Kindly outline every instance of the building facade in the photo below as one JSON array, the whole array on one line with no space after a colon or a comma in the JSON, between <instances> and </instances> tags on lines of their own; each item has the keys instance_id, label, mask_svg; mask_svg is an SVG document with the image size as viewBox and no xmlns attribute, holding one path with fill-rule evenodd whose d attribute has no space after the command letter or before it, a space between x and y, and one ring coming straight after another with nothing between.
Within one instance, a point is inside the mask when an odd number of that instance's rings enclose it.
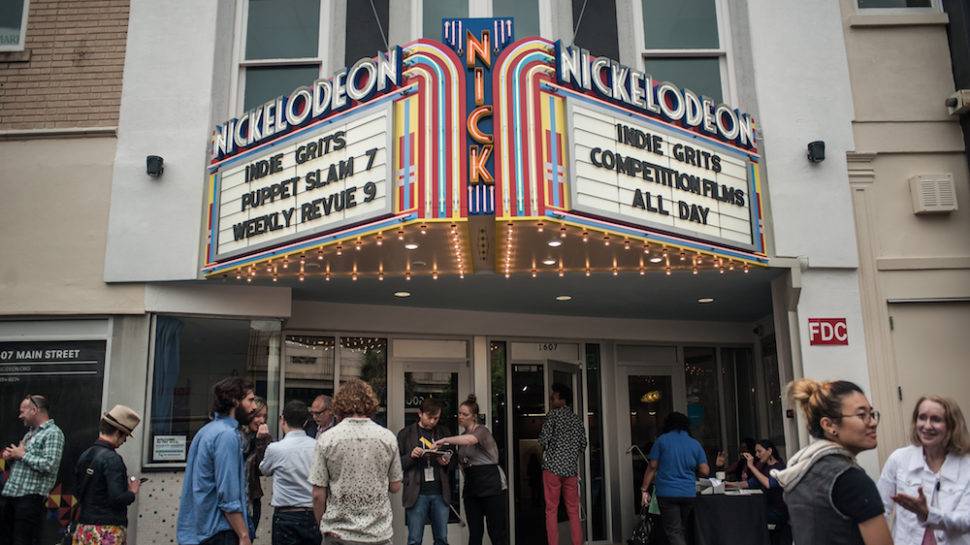
<instances>
[{"instance_id":1,"label":"building facade","mask_svg":"<svg viewBox=\"0 0 970 545\"><path fill-rule=\"evenodd\" d=\"M229 373L248 376L275 413L287 401L331 392L347 377L362 377L375 385L384 405L375 419L395 431L412 422L424 396L446 401L445 424L455 429L457 404L473 392L498 443L509 482L510 533L518 543L539 542L543 530L525 522L542 514L537 439L552 382L571 384L591 441L581 465L585 531L589 542L622 543L633 529L646 450L670 410L685 411L711 459L721 449L736 457L741 437L769 437L791 454L808 439L782 399L782 387L795 376L857 381L884 407L891 403L905 358L888 359L878 314L898 316L898 298L961 297L959 270L952 254L911 261L922 241L876 253L895 217L859 213L866 197L873 212L899 206L900 161L916 174L952 172L966 202L966 161L960 141L939 139L934 122L959 136L958 124L929 107L901 120L890 117L868 60L883 39L901 46L911 32L945 52L945 17L937 5L927 13L868 11L867 3L811 1L789 5L763 0L640 1L374 0L48 2L24 0L0 51L0 155L3 166L0 224L0 393L11 405L26 392L51 394L54 418L73 429L50 525L53 533L73 496L67 468L91 439L99 411L122 402L144 414L142 430L121 449L130 471L150 476L130 516L135 543L171 543L185 456L193 434L206 422L210 385ZM944 228L952 250L968 243L959 210L919 232L932 240ZM925 150L897 146L879 128L902 121L926 133ZM944 64L926 47L935 90L949 97ZM910 275L954 274L952 282L918 281L929 291L911 292ZM824 160L807 159L808 143L824 141ZM395 504L396 543L404 540L403 511ZM3 415L0 428L14 439L20 423ZM466 539L457 517L449 527L452 542ZM865 453L860 463L877 473L877 453ZM864 162L887 173L860 178Z\"/></svg>"}]
</instances>

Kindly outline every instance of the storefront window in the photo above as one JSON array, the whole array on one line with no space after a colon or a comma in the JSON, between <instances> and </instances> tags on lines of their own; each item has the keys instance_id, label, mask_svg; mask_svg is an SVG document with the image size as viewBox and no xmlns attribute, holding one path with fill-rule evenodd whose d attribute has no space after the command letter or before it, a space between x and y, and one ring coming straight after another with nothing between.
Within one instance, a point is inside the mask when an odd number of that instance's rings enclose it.
<instances>
[{"instance_id":1,"label":"storefront window","mask_svg":"<svg viewBox=\"0 0 970 545\"><path fill-rule=\"evenodd\" d=\"M319 77L320 67L319 48L320 0L249 0L246 22L242 78L244 82L243 111L248 110L276 97L285 94L302 85L307 85Z\"/></svg>"},{"instance_id":2,"label":"storefront window","mask_svg":"<svg viewBox=\"0 0 970 545\"><path fill-rule=\"evenodd\" d=\"M345 28L348 29L345 43L344 66L351 66L361 58L374 56L377 51L387 49L388 45L387 40L389 20L389 0L347 0L347 11Z\"/></svg>"},{"instance_id":3,"label":"storefront window","mask_svg":"<svg viewBox=\"0 0 970 545\"><path fill-rule=\"evenodd\" d=\"M574 32L574 44L588 50L594 55L616 59L620 59L617 29L617 17L615 0L603 0L593 3L588 0L572 0L572 9Z\"/></svg>"},{"instance_id":4,"label":"storefront window","mask_svg":"<svg viewBox=\"0 0 970 545\"><path fill-rule=\"evenodd\" d=\"M779 374L777 350L775 335L771 334L761 339L761 364L765 379L764 392L767 399L767 414L768 436L784 454L785 450L784 417L784 410L782 402L782 387Z\"/></svg>"},{"instance_id":5,"label":"storefront window","mask_svg":"<svg viewBox=\"0 0 970 545\"><path fill-rule=\"evenodd\" d=\"M285 350L285 382L284 403L294 400L304 401L309 407L315 398L321 394L332 396L334 392L335 348L335 340L334 336L286 335L284 344Z\"/></svg>"},{"instance_id":6,"label":"storefront window","mask_svg":"<svg viewBox=\"0 0 970 545\"><path fill-rule=\"evenodd\" d=\"M469 18L468 0L423 0L423 11L422 15L423 25L423 37L435 40L441 40L442 36L442 19L461 18Z\"/></svg>"},{"instance_id":7,"label":"storefront window","mask_svg":"<svg viewBox=\"0 0 970 545\"><path fill-rule=\"evenodd\" d=\"M606 494L604 460L601 385L600 345L596 344L585 344L586 351L588 411L587 415L589 434L590 472L591 508L590 512L592 540L606 540ZM575 395L581 395L580 391Z\"/></svg>"},{"instance_id":8,"label":"storefront window","mask_svg":"<svg viewBox=\"0 0 970 545\"><path fill-rule=\"evenodd\" d=\"M22 50L24 47L24 37L26 25L28 6L27 0L9 0L0 3L0 51Z\"/></svg>"},{"instance_id":9,"label":"storefront window","mask_svg":"<svg viewBox=\"0 0 970 545\"><path fill-rule=\"evenodd\" d=\"M493 17L514 17L514 33L516 40L528 36L536 36L540 35L540 30L538 4L538 0L493 0L492 5L492 9Z\"/></svg>"},{"instance_id":10,"label":"storefront window","mask_svg":"<svg viewBox=\"0 0 970 545\"><path fill-rule=\"evenodd\" d=\"M684 353L687 412L693 437L701 442L710 461L714 459L716 452L722 448L717 366L715 349L703 347L684 347Z\"/></svg>"},{"instance_id":11,"label":"storefront window","mask_svg":"<svg viewBox=\"0 0 970 545\"><path fill-rule=\"evenodd\" d=\"M507 472L507 427L506 406L508 397L506 384L507 378L507 346L505 342L495 341L490 343L490 353L491 399L491 421L489 425L498 448L500 464Z\"/></svg>"},{"instance_id":12,"label":"storefront window","mask_svg":"<svg viewBox=\"0 0 970 545\"><path fill-rule=\"evenodd\" d=\"M330 19L334 3L317 0L248 0L244 33L244 48L240 54L240 91L242 111L248 110L276 97L287 94L298 87L310 84L321 76L321 68L325 58L338 65L329 67L330 72L338 69L341 62L348 67L363 57L372 57L379 51L386 50L389 27L389 0L347 0L344 25L334 24ZM328 52L332 50L331 39L344 39L344 59L333 59ZM335 36L329 37L320 31L321 24L327 25Z\"/></svg>"},{"instance_id":13,"label":"storefront window","mask_svg":"<svg viewBox=\"0 0 970 545\"><path fill-rule=\"evenodd\" d=\"M246 46L246 59L314 58L317 54L319 34L319 22L320 0L249 0L247 23Z\"/></svg>"},{"instance_id":14,"label":"storefront window","mask_svg":"<svg viewBox=\"0 0 970 545\"><path fill-rule=\"evenodd\" d=\"M715 0L680 0L674 3L667 0L642 0L645 42L646 49L713 49L719 47Z\"/></svg>"},{"instance_id":15,"label":"storefront window","mask_svg":"<svg viewBox=\"0 0 970 545\"><path fill-rule=\"evenodd\" d=\"M931 0L858 0L859 8L865 9L874 8L928 8L932 6Z\"/></svg>"},{"instance_id":16,"label":"storefront window","mask_svg":"<svg viewBox=\"0 0 970 545\"><path fill-rule=\"evenodd\" d=\"M373 420L383 426L387 427L387 339L372 337L341 337L339 357L341 383L351 378L359 378L369 383L373 388L381 403L378 413L374 415Z\"/></svg>"},{"instance_id":17,"label":"storefront window","mask_svg":"<svg viewBox=\"0 0 970 545\"><path fill-rule=\"evenodd\" d=\"M721 64L726 60L727 51L723 49L720 42L716 0L688 0L673 2L662 0L642 0L646 70L656 81L668 81L719 101L723 100L724 94L721 76Z\"/></svg>"},{"instance_id":18,"label":"storefront window","mask_svg":"<svg viewBox=\"0 0 970 545\"><path fill-rule=\"evenodd\" d=\"M307 66L253 67L246 69L246 93L243 109L248 110L254 108L276 97L290 92L294 89L312 82L318 77L319 69L317 65Z\"/></svg>"},{"instance_id":19,"label":"storefront window","mask_svg":"<svg viewBox=\"0 0 970 545\"><path fill-rule=\"evenodd\" d=\"M254 384L256 395L266 398L269 414L279 413L278 392L280 323L276 321L258 321L191 317L157 316L155 320L153 370L151 393L151 414L148 432L150 437L147 463L184 463L192 437L211 419L212 385L223 378L231 376L243 376Z\"/></svg>"},{"instance_id":20,"label":"storefront window","mask_svg":"<svg viewBox=\"0 0 970 545\"><path fill-rule=\"evenodd\" d=\"M719 101L723 100L720 72L720 61L716 58L651 58L646 61L646 71L651 74L655 81L671 81L683 88L688 88L698 93Z\"/></svg>"}]
</instances>

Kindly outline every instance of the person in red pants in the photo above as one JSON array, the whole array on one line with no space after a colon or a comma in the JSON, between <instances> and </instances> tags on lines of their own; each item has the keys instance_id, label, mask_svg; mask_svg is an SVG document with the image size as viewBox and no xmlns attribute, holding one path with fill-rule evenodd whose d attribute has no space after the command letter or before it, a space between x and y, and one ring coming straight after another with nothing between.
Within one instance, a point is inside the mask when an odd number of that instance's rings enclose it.
<instances>
[{"instance_id":1,"label":"person in red pants","mask_svg":"<svg viewBox=\"0 0 970 545\"><path fill-rule=\"evenodd\" d=\"M544 488L547 540L549 545L558 545L559 541L557 516L560 494L564 499L569 520L572 545L579 545L584 542L579 510L578 462L588 444L582 419L571 410L572 392L570 388L562 384L556 383L551 386L551 392L549 401L551 409L546 416L538 441L543 449L543 484Z\"/></svg>"}]
</instances>

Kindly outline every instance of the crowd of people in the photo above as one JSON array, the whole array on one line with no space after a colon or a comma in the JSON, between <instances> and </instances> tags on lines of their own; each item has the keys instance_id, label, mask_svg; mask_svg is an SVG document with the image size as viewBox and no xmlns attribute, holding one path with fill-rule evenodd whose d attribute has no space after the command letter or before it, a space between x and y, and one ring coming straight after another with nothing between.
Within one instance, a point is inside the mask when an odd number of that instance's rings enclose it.
<instances>
[{"instance_id":1,"label":"crowd of people","mask_svg":"<svg viewBox=\"0 0 970 545\"><path fill-rule=\"evenodd\" d=\"M471 395L458 407L458 423L464 431L456 436L439 423L445 406L434 398L423 399L415 422L395 434L373 421L380 403L369 383L355 379L342 383L333 398L318 395L309 407L300 400L288 401L279 415L280 440L273 441L267 421L268 406L242 377L229 377L214 384L210 421L193 437L186 462L176 530L179 545L251 545L262 511L261 476L272 476L272 527L270 532L272 545L387 544L393 537L391 495L402 491L409 545L422 543L426 523L430 522L435 545L447 544L447 526L453 507L453 469L460 467L465 478L462 493L470 545L481 545L486 530L493 545L507 544L506 481L495 440L481 420L475 395ZM948 397L920 397L912 413L911 444L891 453L876 484L858 465L855 456L876 447L879 415L860 388L851 382L801 379L788 385L788 395L803 412L813 442L785 460L771 440L745 440L738 463L728 467L723 452L717 455L713 469L724 472L728 488L763 490L772 542L805 545L970 545L970 436L960 407ZM127 512L140 490L142 480L130 476L117 451L140 424L140 416L130 408L118 404L101 416L97 441L80 456L75 469L75 494L80 504L72 511L68 541L76 545L122 545L126 542ZM56 482L65 436L50 416L47 398L30 394L20 402L19 417L28 430L22 441L5 447L0 454L11 468L0 497L0 527L13 545L36 545L48 495ZM703 447L691 436L688 416L673 411L650 451L641 487L644 506L657 499L664 532L670 545L690 543L689 522L696 498L696 479L712 473ZM571 410L572 392L564 385L554 383L540 437L548 544L558 545L558 506L564 500L573 545L584 542L579 509L578 465L587 444L582 418Z\"/></svg>"},{"instance_id":2,"label":"crowd of people","mask_svg":"<svg viewBox=\"0 0 970 545\"><path fill-rule=\"evenodd\" d=\"M715 467L725 472L727 488L760 489L765 495L768 534L772 544L823 545L970 545L970 436L960 407L950 398L926 395L917 401L911 417L911 444L894 451L885 463L878 482L874 482L856 462L857 454L876 448L879 416L860 387L850 381L797 380L788 385L789 399L802 410L813 442L785 460L770 440L744 440L738 462L728 468L723 452L717 454ZM653 493L658 501L663 530L670 545L682 545L691 542L687 522L696 500L695 482L698 477L707 477L711 472L702 446L690 436L688 416L675 412L667 417L663 432L652 447L642 483L643 506L649 504Z\"/></svg>"}]
</instances>

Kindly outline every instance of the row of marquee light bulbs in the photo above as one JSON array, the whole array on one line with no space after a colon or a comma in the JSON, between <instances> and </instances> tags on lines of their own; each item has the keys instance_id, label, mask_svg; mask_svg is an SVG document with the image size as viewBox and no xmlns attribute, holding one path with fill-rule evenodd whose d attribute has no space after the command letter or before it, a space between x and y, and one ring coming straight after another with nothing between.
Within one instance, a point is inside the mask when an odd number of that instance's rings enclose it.
<instances>
[{"instance_id":1,"label":"row of marquee light bulbs","mask_svg":"<svg viewBox=\"0 0 970 545\"><path fill-rule=\"evenodd\" d=\"M652 244L645 241L641 243L642 254L639 259L638 271L641 276L645 275L648 268L644 260L654 264L662 264L666 275L672 275L671 259L685 269L689 262L693 276L698 274L707 257L710 266L723 274L727 271L734 271L739 268L746 274L751 270L747 263L733 260L714 255L706 256L698 252L689 254L685 249L672 248L662 244ZM505 247L503 272L506 278L511 278L515 261L513 250L515 230L515 222L508 222L506 226ZM622 240L623 251L631 251L635 243L628 237L616 237L616 240ZM608 248L615 239L609 231L602 231L602 244ZM621 270L617 259L614 255L610 270L613 276L618 276ZM591 237L590 229L582 228L580 237L584 244L590 243ZM569 230L565 224L559 223L559 239L567 238ZM557 272L559 277L563 277L568 270L560 257ZM531 265L531 276L536 279L540 272L534 259ZM535 228L538 233L544 233L546 226L544 221L535 222ZM590 277L593 271L587 256L584 270L585 276ZM552 247L558 247L562 244L554 239L546 243ZM543 265L557 265L553 260L543 261Z\"/></svg>"},{"instance_id":2,"label":"row of marquee light bulbs","mask_svg":"<svg viewBox=\"0 0 970 545\"><path fill-rule=\"evenodd\" d=\"M296 278L303 283L310 274L306 272L307 262L312 260L314 252L316 261L323 261L325 257L324 247L322 246L313 251L305 251L294 254L288 254L278 258L271 258L265 261L235 269L235 280L244 280L249 283L258 277L258 271L265 267L266 274L276 283L281 275L289 273L292 256L296 262L294 269L298 270ZM463 279L467 265L464 260L462 239L457 224L451 223L449 229L449 238L459 276ZM340 274L332 270L331 262L327 262L321 275L327 283ZM353 263L349 275L353 281L357 281L360 276L368 274L358 270L357 264ZM345 250L344 241L332 245L334 256L342 256ZM360 236L355 239L352 245L353 249L359 252L363 247L366 236ZM385 240L384 231L378 231L373 237L376 246L383 246ZM407 235L406 226L401 226L396 231L396 238L403 243ZM412 274L411 263L408 259L404 274L405 280L411 280ZM383 281L385 277L384 264L380 262L377 274L378 281ZM417 228L421 235L427 235L429 228L428 224L422 222ZM439 276L439 269L436 263L432 265L431 275L436 281ZM404 244L406 250L416 249L417 245Z\"/></svg>"},{"instance_id":3,"label":"row of marquee light bulbs","mask_svg":"<svg viewBox=\"0 0 970 545\"><path fill-rule=\"evenodd\" d=\"M706 255L660 244L642 243L638 271L641 276L646 274L648 267L644 261L657 265L662 264L666 276L672 275L672 262L685 269L689 265L693 275L697 275L705 263L722 273L741 269L746 275L750 270L748 263L729 259L714 255ZM265 266L266 275L276 283L281 274L289 274L291 261L295 261L296 278L302 283L310 274L306 272L306 263L316 255L316 260L321 261L325 259L324 246L314 251L288 255L235 269L235 279L251 282L258 277L258 271ZM453 255L459 278L464 279L467 264L464 259L463 242L457 224L451 223L449 236ZM502 272L507 279L513 274L515 222L508 222L506 227L505 246ZM341 273L333 271L329 261L321 275L326 282ZM590 230L575 228L584 244L590 243L592 236ZM626 252L633 249L635 243L626 237L617 237ZM387 238L382 231L370 236L377 246L382 246ZM368 273L359 271L355 262L348 274L353 281ZM342 256L345 249L344 242L339 242L333 246L333 255ZM405 225L396 229L396 238L403 243L407 235ZM602 231L602 244L609 247L614 239L609 232ZM357 237L352 245L355 251L361 250L367 237ZM559 224L559 239L566 239L570 229L564 224ZM557 270L558 276L563 277L568 270L560 257ZM405 267L404 278L411 281L413 274L410 259ZM615 257L610 270L614 276L618 276L621 270ZM544 221L535 222L534 227L538 233L544 233L546 226ZM434 263L431 272L432 279L438 280L440 268ZM421 235L426 235L429 229L428 224L422 223L417 227ZM593 270L587 257L584 272L587 277L591 276ZM386 276L382 262L376 276L382 282ZM540 272L534 261L531 268L531 277L536 278ZM550 241L548 246L557 247L562 244ZM405 248L412 249L407 242Z\"/></svg>"}]
</instances>

